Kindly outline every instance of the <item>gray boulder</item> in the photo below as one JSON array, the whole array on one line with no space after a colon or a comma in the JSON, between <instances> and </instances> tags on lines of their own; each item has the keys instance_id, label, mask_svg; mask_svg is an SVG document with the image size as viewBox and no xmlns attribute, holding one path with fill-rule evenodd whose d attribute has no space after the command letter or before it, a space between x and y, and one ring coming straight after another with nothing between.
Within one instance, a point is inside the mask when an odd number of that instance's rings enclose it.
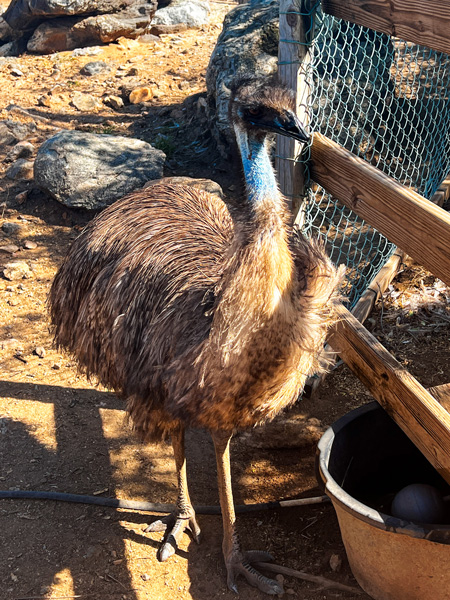
<instances>
[{"instance_id":1,"label":"gray boulder","mask_svg":"<svg viewBox=\"0 0 450 600\"><path fill-rule=\"evenodd\" d=\"M121 37L135 38L144 33L148 30L157 0L152 3L133 5L122 11L114 14L104 14L86 17L72 17L53 19L39 25L34 32L28 42L27 51L44 54L59 51L73 50L81 46L94 45L111 42Z\"/></svg>"},{"instance_id":2,"label":"gray boulder","mask_svg":"<svg viewBox=\"0 0 450 600\"><path fill-rule=\"evenodd\" d=\"M135 189L141 188L148 180L162 178L165 153L140 140L116 136L93 134L74 131L63 131L50 138L39 148L34 167L35 182L43 190L68 207L92 209L101 209Z\"/></svg>"},{"instance_id":3,"label":"gray boulder","mask_svg":"<svg viewBox=\"0 0 450 600\"><path fill-rule=\"evenodd\" d=\"M152 21L152 25L162 25L171 27L183 24L189 27L200 27L208 22L210 7L208 0L173 0L169 5L156 11Z\"/></svg>"},{"instance_id":4,"label":"gray boulder","mask_svg":"<svg viewBox=\"0 0 450 600\"><path fill-rule=\"evenodd\" d=\"M136 4L136 0L12 0L2 17L10 27L16 30L22 31L34 28L42 22L49 19L57 17L68 17L77 15L106 14L121 12ZM152 7L152 14L156 9L156 1L149 0L148 4ZM146 4L140 0L139 4Z\"/></svg>"},{"instance_id":5,"label":"gray boulder","mask_svg":"<svg viewBox=\"0 0 450 600\"><path fill-rule=\"evenodd\" d=\"M4 19L3 16L0 16L0 41L5 43L6 42L12 42L16 40L22 36L22 32L12 28Z\"/></svg>"},{"instance_id":6,"label":"gray boulder","mask_svg":"<svg viewBox=\"0 0 450 600\"><path fill-rule=\"evenodd\" d=\"M228 123L228 106L231 82L237 78L245 76L255 76L271 75L277 73L279 5L278 0L261 0L250 4L240 5L228 13L224 21L223 28L209 62L206 79L208 95L207 100L207 113L211 124L211 128L219 149L223 155L227 155L229 146L233 139Z\"/></svg>"}]
</instances>

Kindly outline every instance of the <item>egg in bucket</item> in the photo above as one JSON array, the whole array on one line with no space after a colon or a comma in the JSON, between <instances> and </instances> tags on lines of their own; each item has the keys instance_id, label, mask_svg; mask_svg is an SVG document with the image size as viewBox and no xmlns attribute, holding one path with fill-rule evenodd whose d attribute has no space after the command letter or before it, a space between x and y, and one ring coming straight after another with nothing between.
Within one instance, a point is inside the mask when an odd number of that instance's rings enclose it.
<instances>
[{"instance_id":1,"label":"egg in bucket","mask_svg":"<svg viewBox=\"0 0 450 600\"><path fill-rule=\"evenodd\" d=\"M353 574L366 593L376 600L450 600L450 503L446 500L450 493L450 488L409 439L380 406L375 402L350 412L329 428L319 442L317 463L319 478L331 500L336 511L345 548Z\"/></svg>"}]
</instances>

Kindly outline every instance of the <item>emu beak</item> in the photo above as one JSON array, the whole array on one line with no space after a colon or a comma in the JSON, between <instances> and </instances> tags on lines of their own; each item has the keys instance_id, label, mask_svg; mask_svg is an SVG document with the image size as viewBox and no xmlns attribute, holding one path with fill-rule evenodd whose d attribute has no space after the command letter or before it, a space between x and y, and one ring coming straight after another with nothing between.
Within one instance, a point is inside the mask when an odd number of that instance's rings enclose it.
<instances>
[{"instance_id":1,"label":"emu beak","mask_svg":"<svg viewBox=\"0 0 450 600\"><path fill-rule=\"evenodd\" d=\"M304 143L310 141L310 135L306 131L298 118L294 113L289 111L283 115L276 118L274 124L275 125L274 129L277 133Z\"/></svg>"}]
</instances>

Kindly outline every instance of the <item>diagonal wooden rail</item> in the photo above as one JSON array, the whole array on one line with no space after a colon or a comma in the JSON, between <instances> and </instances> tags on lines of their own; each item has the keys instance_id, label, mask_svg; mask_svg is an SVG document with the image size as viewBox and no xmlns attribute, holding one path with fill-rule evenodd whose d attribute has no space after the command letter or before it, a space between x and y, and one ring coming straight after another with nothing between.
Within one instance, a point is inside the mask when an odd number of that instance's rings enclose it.
<instances>
[{"instance_id":1,"label":"diagonal wooden rail","mask_svg":"<svg viewBox=\"0 0 450 600\"><path fill-rule=\"evenodd\" d=\"M312 144L310 170L312 179L323 187L336 198L383 234L405 252L450 285L450 214L410 189L406 188L363 160L357 157L323 135L315 133ZM329 343L390 415L417 446L446 481L450 484L450 415L437 401L362 325L347 309L340 305L338 309L339 320L330 332Z\"/></svg>"},{"instance_id":2,"label":"diagonal wooden rail","mask_svg":"<svg viewBox=\"0 0 450 600\"><path fill-rule=\"evenodd\" d=\"M388 0L322 0L322 11L332 15L383 33L389 34L414 43L420 44L445 53L450 54L450 0Z\"/></svg>"},{"instance_id":3,"label":"diagonal wooden rail","mask_svg":"<svg viewBox=\"0 0 450 600\"><path fill-rule=\"evenodd\" d=\"M397 246L443 281L450 285L450 214L412 190L405 187L355 155L321 134L315 132L312 145L310 168L311 178L336 198L375 228Z\"/></svg>"},{"instance_id":4,"label":"diagonal wooden rail","mask_svg":"<svg viewBox=\"0 0 450 600\"><path fill-rule=\"evenodd\" d=\"M330 333L328 342L363 383L381 405L416 445L445 480L450 484L450 414L383 346L344 306L338 305L339 320Z\"/></svg>"}]
</instances>

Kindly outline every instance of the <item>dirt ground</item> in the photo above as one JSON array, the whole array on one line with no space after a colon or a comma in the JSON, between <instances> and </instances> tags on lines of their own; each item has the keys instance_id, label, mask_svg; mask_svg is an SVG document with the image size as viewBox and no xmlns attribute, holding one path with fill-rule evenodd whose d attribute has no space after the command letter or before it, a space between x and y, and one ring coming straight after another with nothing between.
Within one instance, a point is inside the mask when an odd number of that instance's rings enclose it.
<instances>
[{"instance_id":1,"label":"dirt ground","mask_svg":"<svg viewBox=\"0 0 450 600\"><path fill-rule=\"evenodd\" d=\"M20 280L0 279L0 488L68 492L167 503L175 501L176 481L170 446L142 445L131 434L121 402L112 393L94 386L79 375L71 359L53 350L46 310L46 297L52 278L70 243L92 214L63 207L33 187L33 181L17 182L5 177L8 147L0 149L0 267L18 257L30 266L30 277ZM161 37L160 41L144 42L125 40L104 47L98 56L74 56L72 52L0 60L0 119L10 119L28 125L28 138L36 147L61 127L137 136L162 148L169 155L165 174L207 177L219 182L232 201L240 182L214 150L200 111L205 90L205 71L224 16L235 4L214 2L211 23L201 29ZM222 534L220 516L199 516L203 537L199 547L186 536L178 552L164 564L155 559L160 535L143 532L153 514L47 501L0 500L0 599L9 600L40 598L118 598L124 600L207 600L236 598L227 588L221 552ZM289 438L277 434L277 425L235 438L231 449L236 504L321 495L315 476L315 445L322 429L352 408L372 400L361 384L343 364L331 372L315 398L304 398L287 416L295 425ZM417 266L403 271L368 320L367 326L426 387L448 382L450 318L449 290ZM278 564L357 587L348 565L333 508L329 504L261 512L239 518L243 547L270 551ZM187 447L191 493L195 504L218 504L213 447L205 432L189 432ZM105 95L120 95L120 88L132 77L156 91L149 103L114 110L99 102L95 111L81 112L71 104L76 91L101 99ZM284 577L285 596L305 600L357 599L368 595L340 591L290 577ZM96 77L80 76L80 68L91 60L104 60L112 70ZM239 595L244 600L265 597L240 580ZM5 224L18 225L13 232ZM15 67L24 75L11 74Z\"/></svg>"}]
</instances>

